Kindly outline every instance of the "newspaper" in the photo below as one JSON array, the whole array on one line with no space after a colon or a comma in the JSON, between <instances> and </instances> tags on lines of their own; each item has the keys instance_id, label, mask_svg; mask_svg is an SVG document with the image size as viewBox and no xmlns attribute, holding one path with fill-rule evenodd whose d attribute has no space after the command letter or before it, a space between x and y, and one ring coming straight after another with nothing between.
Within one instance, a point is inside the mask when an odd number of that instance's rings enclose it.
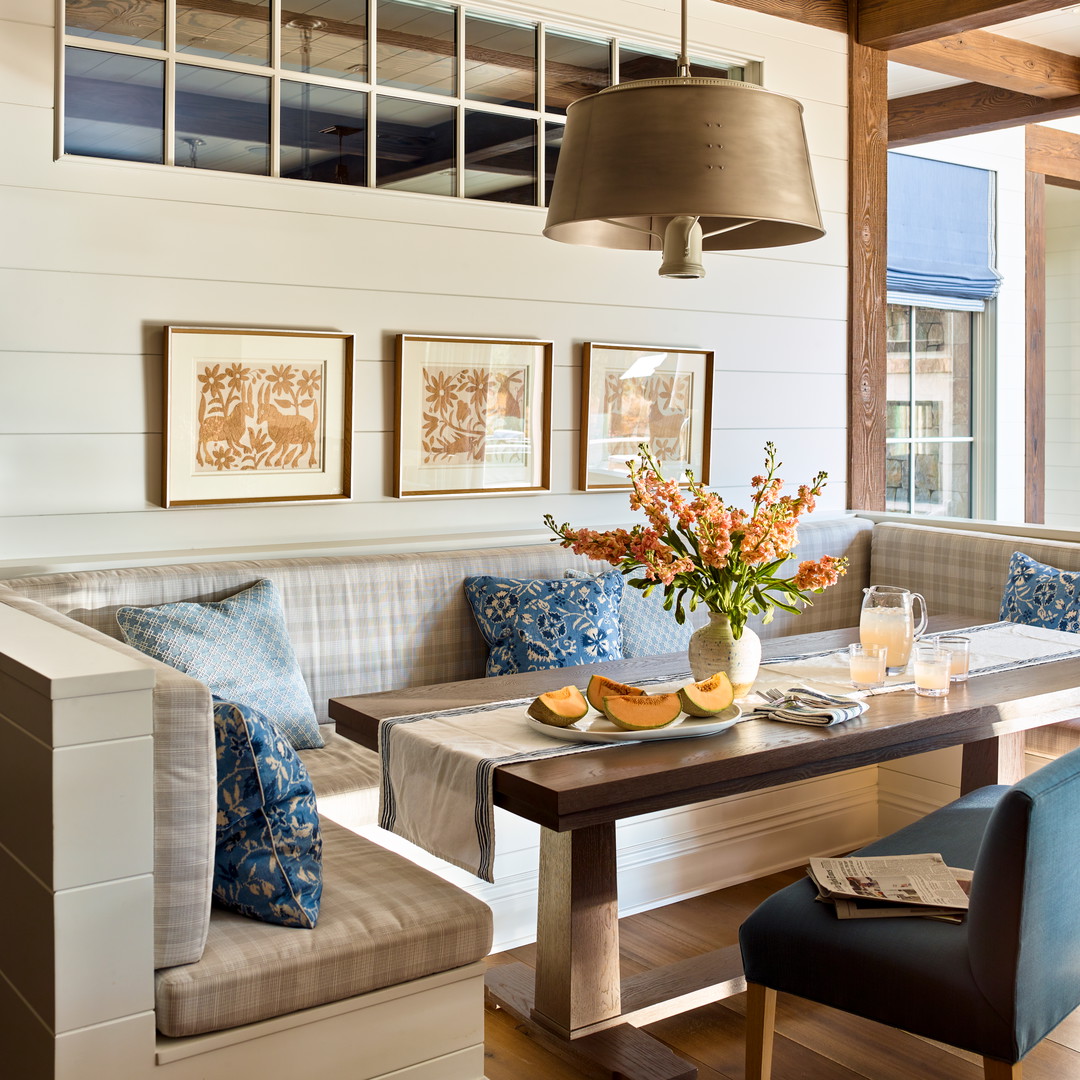
<instances>
[{"instance_id":1,"label":"newspaper","mask_svg":"<svg viewBox=\"0 0 1080 1080\"><path fill-rule=\"evenodd\" d=\"M885 905L902 905L909 908L947 909L951 912L964 912L968 906L968 895L960 881L970 881L970 872L949 868L940 854L811 859L808 871L822 898L832 901L873 901ZM919 909L911 914L927 913Z\"/></svg>"},{"instance_id":2,"label":"newspaper","mask_svg":"<svg viewBox=\"0 0 1080 1080\"><path fill-rule=\"evenodd\" d=\"M949 908L926 905L910 905L884 900L832 898L827 898L820 895L816 898L833 906L837 917L843 919L894 917L926 917L952 922L962 922L966 911L960 908ZM949 867L951 872L965 893L969 891L973 873L969 870Z\"/></svg>"}]
</instances>

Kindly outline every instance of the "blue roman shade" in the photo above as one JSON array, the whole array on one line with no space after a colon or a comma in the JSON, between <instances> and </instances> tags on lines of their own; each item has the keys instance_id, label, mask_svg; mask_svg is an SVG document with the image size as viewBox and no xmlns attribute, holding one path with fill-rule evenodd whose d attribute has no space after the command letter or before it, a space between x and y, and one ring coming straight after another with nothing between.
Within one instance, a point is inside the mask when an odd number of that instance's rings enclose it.
<instances>
[{"instance_id":1,"label":"blue roman shade","mask_svg":"<svg viewBox=\"0 0 1080 1080\"><path fill-rule=\"evenodd\" d=\"M1002 279L994 267L993 221L994 174L985 170L896 153L888 153L888 228L887 289L890 294L903 294L904 299L939 298L979 301L996 296Z\"/></svg>"}]
</instances>

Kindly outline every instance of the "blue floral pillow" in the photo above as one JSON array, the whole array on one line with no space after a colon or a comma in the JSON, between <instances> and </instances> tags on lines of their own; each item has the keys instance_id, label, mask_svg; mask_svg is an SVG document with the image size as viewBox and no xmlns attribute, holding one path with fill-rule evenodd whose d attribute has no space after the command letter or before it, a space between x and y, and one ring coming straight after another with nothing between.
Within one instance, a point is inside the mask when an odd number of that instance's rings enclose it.
<instances>
[{"instance_id":1,"label":"blue floral pillow","mask_svg":"<svg viewBox=\"0 0 1080 1080\"><path fill-rule=\"evenodd\" d=\"M179 602L144 608L120 607L116 617L126 641L135 648L203 682L218 699L248 705L265 715L297 750L324 747L314 709L287 632L280 597L272 581L264 580L222 601L205 603Z\"/></svg>"},{"instance_id":2,"label":"blue floral pillow","mask_svg":"<svg viewBox=\"0 0 1080 1080\"><path fill-rule=\"evenodd\" d=\"M564 667L622 658L619 613L624 581L618 571L584 579L519 579L485 576L465 578L465 591L479 628L490 648L486 672L490 676Z\"/></svg>"},{"instance_id":3,"label":"blue floral pillow","mask_svg":"<svg viewBox=\"0 0 1080 1080\"><path fill-rule=\"evenodd\" d=\"M1010 559L1009 570L1000 613L1001 620L1076 633L1080 632L1080 571L1066 571L1041 563L1021 552L1013 552Z\"/></svg>"},{"instance_id":4,"label":"blue floral pillow","mask_svg":"<svg viewBox=\"0 0 1080 1080\"><path fill-rule=\"evenodd\" d=\"M322 842L314 792L306 768L286 739L257 711L241 705L217 701L214 706L218 789L214 897L223 905L246 916L287 927L314 928L318 916L322 891Z\"/></svg>"},{"instance_id":5,"label":"blue floral pillow","mask_svg":"<svg viewBox=\"0 0 1080 1080\"><path fill-rule=\"evenodd\" d=\"M633 587L626 587L625 582L620 608L620 628L623 657L628 659L653 656L687 651L690 637L696 628L689 620L681 625L676 621L674 612L665 610L663 585L659 585L646 597L643 591ZM577 579L594 577L587 571L567 569L564 576Z\"/></svg>"}]
</instances>

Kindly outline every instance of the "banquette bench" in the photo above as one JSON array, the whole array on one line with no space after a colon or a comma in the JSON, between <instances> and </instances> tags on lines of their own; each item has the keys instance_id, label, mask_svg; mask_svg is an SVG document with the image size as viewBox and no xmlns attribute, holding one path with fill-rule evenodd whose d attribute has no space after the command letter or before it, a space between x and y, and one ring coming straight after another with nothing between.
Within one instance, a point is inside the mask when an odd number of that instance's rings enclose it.
<instances>
[{"instance_id":1,"label":"banquette bench","mask_svg":"<svg viewBox=\"0 0 1080 1080\"><path fill-rule=\"evenodd\" d=\"M326 711L329 697L480 677L487 653L462 592L466 576L560 577L568 570L606 570L551 544L529 547L155 566L20 577L0 582L0 751L14 776L16 802L36 808L33 822L0 843L6 877L34 917L6 935L0 962L0 1037L43 1078L223 1078L239 1070L293 1064L311 1074L404 1080L477 1080L482 1074L482 959L492 943L489 909L453 882L370 840L378 802L375 756L333 733ZM117 607L221 600L263 579L273 581L282 598L286 625L325 737L326 747L300 752L314 783L324 830L324 907L315 931L259 924L211 904L216 783L210 696L206 686L124 645L116 623ZM798 617L780 613L762 636L827 629L857 623L863 588L872 582L903 585L925 594L932 611L950 610L989 622L995 620L1009 556L1015 548L1067 569L1080 568L1080 545L848 518L809 521L801 527L800 558L847 555L849 575ZM876 818L836 840L854 846L876 832ZM652 826L650 845L665 836L662 820Z\"/></svg>"}]
</instances>

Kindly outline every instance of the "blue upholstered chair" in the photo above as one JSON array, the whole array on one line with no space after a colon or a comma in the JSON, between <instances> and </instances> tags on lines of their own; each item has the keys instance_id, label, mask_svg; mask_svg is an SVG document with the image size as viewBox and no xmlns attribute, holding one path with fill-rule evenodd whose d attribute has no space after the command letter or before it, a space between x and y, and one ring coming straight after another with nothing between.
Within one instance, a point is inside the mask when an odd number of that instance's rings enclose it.
<instances>
[{"instance_id":1,"label":"blue upholstered chair","mask_svg":"<svg viewBox=\"0 0 1080 1080\"><path fill-rule=\"evenodd\" d=\"M922 918L837 919L830 906L815 901L816 890L808 878L797 882L764 901L741 926L740 941L748 987L746 1080L769 1080L776 992L790 993L982 1055L986 1080L1020 1080L1022 1057L1080 1003L1080 749L1051 763L1014 786L984 787L861 850L860 855L941 852L949 865L974 869L968 916L962 924Z\"/></svg>"}]
</instances>

